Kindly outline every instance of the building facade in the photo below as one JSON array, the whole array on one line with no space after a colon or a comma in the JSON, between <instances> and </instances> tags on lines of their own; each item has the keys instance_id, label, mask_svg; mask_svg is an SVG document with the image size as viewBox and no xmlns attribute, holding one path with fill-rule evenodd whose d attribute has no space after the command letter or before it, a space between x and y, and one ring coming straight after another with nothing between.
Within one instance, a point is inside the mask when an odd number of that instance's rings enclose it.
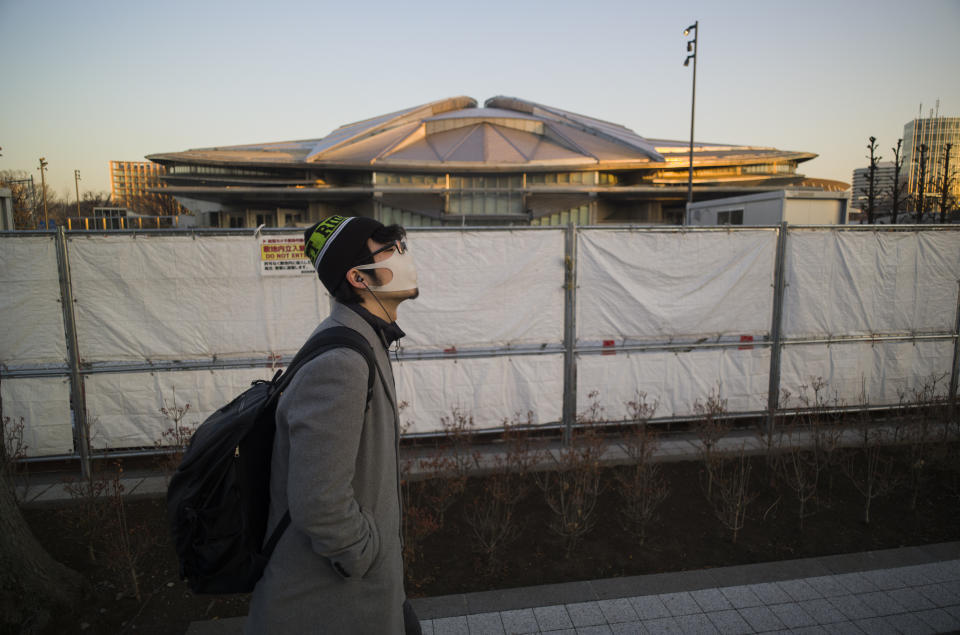
<instances>
[{"instance_id":1,"label":"building facade","mask_svg":"<svg viewBox=\"0 0 960 635\"><path fill-rule=\"evenodd\" d=\"M891 162L878 162L874 174L874 209L876 213L888 213L892 207L893 193L895 178L895 164ZM869 190L869 167L856 168L853 173L851 192L850 207L866 211L868 206ZM901 211L908 209L905 201L907 190L907 173L905 168L901 168L901 172L899 177L901 194L900 198L902 202L899 206Z\"/></svg>"},{"instance_id":2,"label":"building facade","mask_svg":"<svg viewBox=\"0 0 960 635\"><path fill-rule=\"evenodd\" d=\"M321 139L199 149L150 155L146 158L165 168L165 190L201 217L199 224L226 227L303 226L335 212L372 217L409 226L438 225L542 225L614 223L682 223L685 213L689 159L689 142L646 138L620 125L514 97L489 98L482 107L470 97L454 97L345 125ZM694 200L699 200L791 188L844 191L846 183L805 178L796 167L817 154L752 146L696 142L693 163Z\"/></svg>"},{"instance_id":3,"label":"building facade","mask_svg":"<svg viewBox=\"0 0 960 635\"><path fill-rule=\"evenodd\" d=\"M904 125L904 170L907 174L908 190L914 199L912 209L918 209L917 198L922 190L924 200L923 209L928 212L938 208L946 167L948 182L948 196L953 199L953 208L960 197L960 123L960 117L932 117L924 119L915 119ZM947 152L947 145L951 146L948 161ZM925 150L921 155L921 145Z\"/></svg>"},{"instance_id":4,"label":"building facade","mask_svg":"<svg viewBox=\"0 0 960 635\"><path fill-rule=\"evenodd\" d=\"M696 202L688 206L687 224L697 226L730 225L755 226L773 226L785 222L795 225L826 225L843 224L847 223L848 197L846 193L805 190L783 190Z\"/></svg>"},{"instance_id":5,"label":"building facade","mask_svg":"<svg viewBox=\"0 0 960 635\"><path fill-rule=\"evenodd\" d=\"M144 214L173 216L188 213L174 198L160 191L165 185L162 178L166 171L164 166L148 161L110 161L111 200L117 205Z\"/></svg>"}]
</instances>

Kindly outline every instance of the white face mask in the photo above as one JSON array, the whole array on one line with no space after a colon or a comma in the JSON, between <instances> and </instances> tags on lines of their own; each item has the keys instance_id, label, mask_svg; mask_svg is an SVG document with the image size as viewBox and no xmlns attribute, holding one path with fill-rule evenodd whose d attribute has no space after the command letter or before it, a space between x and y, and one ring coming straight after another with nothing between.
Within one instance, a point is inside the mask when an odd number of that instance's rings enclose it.
<instances>
[{"instance_id":1,"label":"white face mask","mask_svg":"<svg viewBox=\"0 0 960 635\"><path fill-rule=\"evenodd\" d=\"M386 259L371 264L354 267L359 270L386 269L392 272L393 276L391 281L384 285L366 287L373 291L403 291L417 289L417 276L415 264L412 256L408 250L403 253L395 251Z\"/></svg>"}]
</instances>

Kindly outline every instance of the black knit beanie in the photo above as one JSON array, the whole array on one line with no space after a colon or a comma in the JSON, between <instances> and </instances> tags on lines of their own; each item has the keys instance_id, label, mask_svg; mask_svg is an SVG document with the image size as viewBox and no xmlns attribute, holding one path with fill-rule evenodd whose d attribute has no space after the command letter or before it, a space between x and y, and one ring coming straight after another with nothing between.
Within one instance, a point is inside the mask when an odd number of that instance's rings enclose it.
<instances>
[{"instance_id":1,"label":"black knit beanie","mask_svg":"<svg viewBox=\"0 0 960 635\"><path fill-rule=\"evenodd\" d=\"M305 244L304 249L305 256L313 263L324 286L332 294L343 280L347 271L360 263L367 241L377 229L384 227L381 222L365 217L347 217L335 215L311 226L304 233Z\"/></svg>"}]
</instances>

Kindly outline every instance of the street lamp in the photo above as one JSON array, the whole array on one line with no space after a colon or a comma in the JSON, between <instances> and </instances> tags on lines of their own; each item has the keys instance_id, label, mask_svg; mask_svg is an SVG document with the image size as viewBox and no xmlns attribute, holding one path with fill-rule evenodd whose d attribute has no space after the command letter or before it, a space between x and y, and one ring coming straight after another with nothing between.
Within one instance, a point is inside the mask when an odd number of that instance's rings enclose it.
<instances>
[{"instance_id":1,"label":"street lamp","mask_svg":"<svg viewBox=\"0 0 960 635\"><path fill-rule=\"evenodd\" d=\"M80 202L79 187L78 183L81 179L79 170L75 168L74 172L77 201L77 212L78 218L81 217Z\"/></svg>"},{"instance_id":2,"label":"street lamp","mask_svg":"<svg viewBox=\"0 0 960 635\"><path fill-rule=\"evenodd\" d=\"M45 183L45 174L48 163L43 156L39 160L39 169L41 174L42 184L42 196L44 216L44 229L49 229Z\"/></svg>"},{"instance_id":3,"label":"street lamp","mask_svg":"<svg viewBox=\"0 0 960 635\"><path fill-rule=\"evenodd\" d=\"M686 28L683 33L684 36L690 36L693 32L693 39L686 42L686 49L688 53L683 65L688 66L692 58L693 62L693 73L692 86L690 140L689 153L688 188L687 202L689 211L689 206L693 201L693 193L692 186L693 174L694 130L695 97L696 79L697 46L698 40L698 21L695 22ZM686 214L684 214L684 224L686 221Z\"/></svg>"}]
</instances>

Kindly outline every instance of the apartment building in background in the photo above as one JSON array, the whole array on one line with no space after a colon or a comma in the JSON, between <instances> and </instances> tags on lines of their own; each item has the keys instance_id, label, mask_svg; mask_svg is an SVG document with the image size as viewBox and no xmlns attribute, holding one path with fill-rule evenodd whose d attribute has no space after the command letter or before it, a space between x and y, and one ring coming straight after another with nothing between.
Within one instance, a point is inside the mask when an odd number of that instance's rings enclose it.
<instances>
[{"instance_id":1,"label":"apartment building in background","mask_svg":"<svg viewBox=\"0 0 960 635\"><path fill-rule=\"evenodd\" d=\"M161 178L166 172L166 167L149 161L110 161L111 199L114 205L128 209L139 214L173 216L190 213L172 197L155 191L165 186Z\"/></svg>"},{"instance_id":2,"label":"apartment building in background","mask_svg":"<svg viewBox=\"0 0 960 635\"><path fill-rule=\"evenodd\" d=\"M908 184L909 193L915 197L923 190L925 211L933 211L939 203L945 166L949 172L948 194L955 202L960 196L960 117L950 117L934 116L932 111L930 118L915 119L905 124L903 133L904 145L904 171ZM950 147L949 161L947 161L947 147L949 143ZM921 145L925 147L925 152L921 155ZM925 170L920 166L925 162Z\"/></svg>"}]
</instances>

